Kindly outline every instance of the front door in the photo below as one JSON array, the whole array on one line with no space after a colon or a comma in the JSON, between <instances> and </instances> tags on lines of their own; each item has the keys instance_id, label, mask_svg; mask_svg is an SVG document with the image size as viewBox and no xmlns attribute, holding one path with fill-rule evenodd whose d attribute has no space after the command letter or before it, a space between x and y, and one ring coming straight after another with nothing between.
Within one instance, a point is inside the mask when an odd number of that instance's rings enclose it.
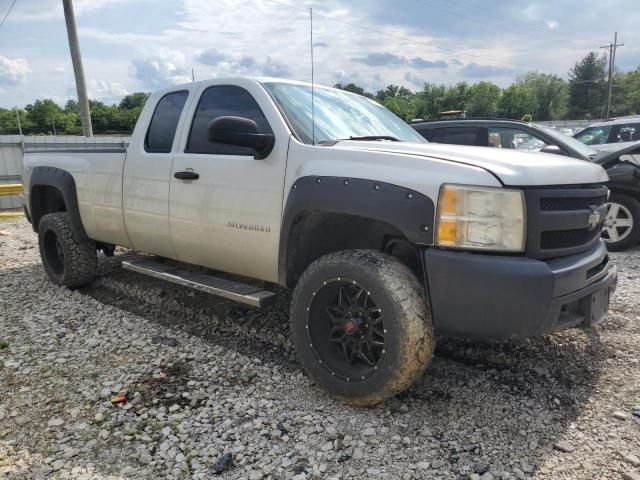
<instances>
[{"instance_id":1,"label":"front door","mask_svg":"<svg viewBox=\"0 0 640 480\"><path fill-rule=\"evenodd\" d=\"M266 92L257 91L259 99L245 88L229 85L214 85L204 89L190 121L185 123L182 146L174 158L170 182L169 220L172 239L178 260L219 270L271 281L277 281L277 263L287 145L287 137L277 135L275 145L269 156L257 161L251 148L215 143L208 141L208 126L212 120L222 116L234 116L248 118L256 122L260 133L274 133L258 102L269 102Z\"/></svg>"}]
</instances>

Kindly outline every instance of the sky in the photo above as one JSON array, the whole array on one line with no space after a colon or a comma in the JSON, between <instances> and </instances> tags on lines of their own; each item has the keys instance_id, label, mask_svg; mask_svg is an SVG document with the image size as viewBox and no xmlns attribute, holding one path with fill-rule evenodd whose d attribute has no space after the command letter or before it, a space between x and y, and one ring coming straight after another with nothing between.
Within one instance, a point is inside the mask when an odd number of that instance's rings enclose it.
<instances>
[{"instance_id":1,"label":"sky","mask_svg":"<svg viewBox=\"0 0 640 480\"><path fill-rule=\"evenodd\" d=\"M191 81L214 77L258 75L311 81L309 8L313 8L314 77L317 83L326 85L353 82L373 92L391 83L415 90L427 82L451 85L463 81L474 83L486 80L505 87L525 72L534 70L566 76L570 67L586 53L612 41L614 32L618 31L620 47L616 57L616 67L624 72L640 66L640 38L637 34L640 16L637 0L557 0L551 1L507 0L478 1L469 0L73 0L89 97L107 103L118 102L124 95ZM51 98L62 105L77 94L60 0L18 0L0 30L0 107L23 106L38 99ZM0 21L14 1L0 0Z\"/></svg>"}]
</instances>

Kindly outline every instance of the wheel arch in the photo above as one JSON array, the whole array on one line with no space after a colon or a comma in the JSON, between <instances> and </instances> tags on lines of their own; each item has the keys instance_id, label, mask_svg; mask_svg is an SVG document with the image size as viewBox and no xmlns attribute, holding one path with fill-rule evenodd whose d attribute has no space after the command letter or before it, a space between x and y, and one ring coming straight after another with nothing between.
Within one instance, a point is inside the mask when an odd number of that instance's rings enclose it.
<instances>
[{"instance_id":1,"label":"wheel arch","mask_svg":"<svg viewBox=\"0 0 640 480\"><path fill-rule=\"evenodd\" d=\"M87 241L88 237L82 223L79 211L75 182L73 176L65 170L48 166L35 166L31 172L29 190L29 213L34 231L38 232L38 227L42 217L49 213L64 212L68 213L73 232L79 242Z\"/></svg>"},{"instance_id":2,"label":"wheel arch","mask_svg":"<svg viewBox=\"0 0 640 480\"><path fill-rule=\"evenodd\" d=\"M640 201L640 180L638 184L626 183L609 182L606 186L610 189L611 193L617 193L627 195L632 197Z\"/></svg>"},{"instance_id":3,"label":"wheel arch","mask_svg":"<svg viewBox=\"0 0 640 480\"><path fill-rule=\"evenodd\" d=\"M402 246L402 255L412 262L417 245L433 245L433 231L435 208L434 201L425 195L410 189L380 181L355 178L320 176L306 176L296 180L289 193L284 211L281 231L278 263L279 283L284 286L293 286L306 267L321 256L342 250L357 249L372 249L392 253L392 249ZM422 269L421 260L416 253L417 268Z\"/></svg>"}]
</instances>

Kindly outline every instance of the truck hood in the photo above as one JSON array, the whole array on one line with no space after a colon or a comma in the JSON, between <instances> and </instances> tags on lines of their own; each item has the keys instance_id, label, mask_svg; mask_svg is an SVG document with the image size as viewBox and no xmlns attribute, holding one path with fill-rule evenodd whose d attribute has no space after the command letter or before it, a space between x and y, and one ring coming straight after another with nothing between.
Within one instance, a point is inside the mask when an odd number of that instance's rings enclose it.
<instances>
[{"instance_id":1,"label":"truck hood","mask_svg":"<svg viewBox=\"0 0 640 480\"><path fill-rule=\"evenodd\" d=\"M479 167L495 175L504 185L515 186L534 186L602 183L609 180L604 169L598 165L585 161L557 155L534 152L520 152L515 150L485 147L476 147L427 143L390 142L378 141L341 141L332 146L335 148L403 154L454 162Z\"/></svg>"}]
</instances>

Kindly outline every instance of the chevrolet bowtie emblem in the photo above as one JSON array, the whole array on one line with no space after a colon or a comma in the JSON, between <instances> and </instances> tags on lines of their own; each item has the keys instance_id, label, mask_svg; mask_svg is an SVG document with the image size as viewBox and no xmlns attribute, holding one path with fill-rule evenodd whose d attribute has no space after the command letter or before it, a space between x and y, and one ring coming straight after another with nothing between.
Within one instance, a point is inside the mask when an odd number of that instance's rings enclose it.
<instances>
[{"instance_id":1,"label":"chevrolet bowtie emblem","mask_svg":"<svg viewBox=\"0 0 640 480\"><path fill-rule=\"evenodd\" d=\"M589 230L593 230L597 227L601 220L601 215L599 211L594 209L591 213L588 219L588 226Z\"/></svg>"}]
</instances>

